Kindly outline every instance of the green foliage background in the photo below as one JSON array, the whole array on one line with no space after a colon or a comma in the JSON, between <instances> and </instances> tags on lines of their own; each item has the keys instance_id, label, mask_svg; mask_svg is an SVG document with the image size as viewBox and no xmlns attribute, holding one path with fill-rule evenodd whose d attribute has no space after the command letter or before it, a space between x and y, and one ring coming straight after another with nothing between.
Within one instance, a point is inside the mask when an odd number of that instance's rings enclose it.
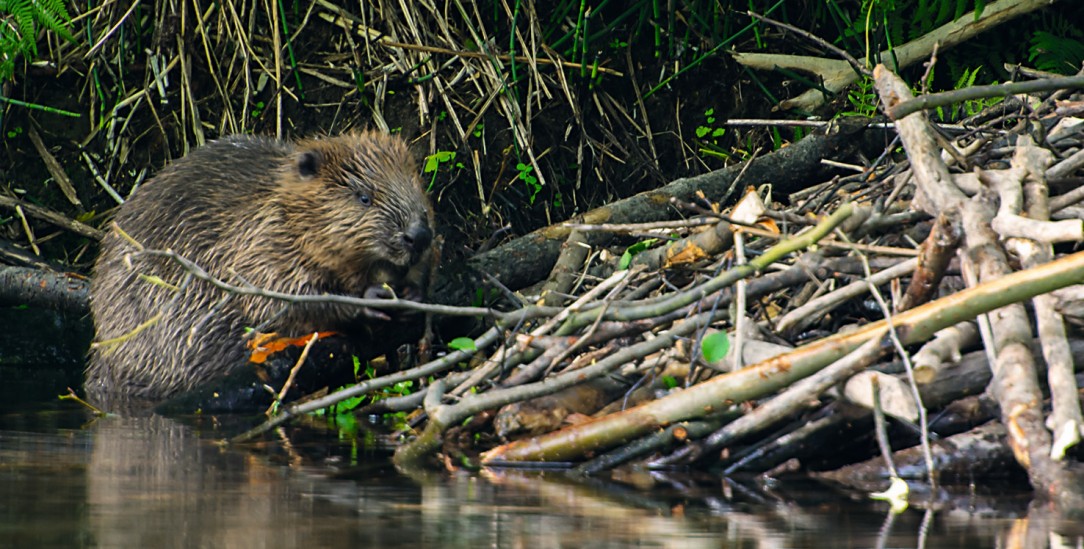
<instances>
[{"instance_id":1,"label":"green foliage background","mask_svg":"<svg viewBox=\"0 0 1084 549\"><path fill-rule=\"evenodd\" d=\"M889 51L946 23L987 8L985 0L689 0L684 2L589 0L439 0L430 3L330 2L365 23L375 38L391 36L411 46L440 46L452 54L372 46L355 29L328 24L326 4L293 0L145 1L141 3L46 0L0 0L0 143L20 180L5 182L27 198L100 226L115 202L103 193L95 178L109 181L121 196L173 158L225 133L265 133L293 137L373 125L376 118L411 140L428 164L426 174L457 249L473 248L506 224L519 234L679 177L699 174L799 140L807 129L727 127L728 119L851 115L876 116L878 103L869 82L859 82L816 113L778 112L775 105L817 83L806 74L747 70L726 55L731 50L833 57L831 53L790 31L751 19L749 10L811 32L863 60L869 52ZM937 91L1014 79L1010 66L1020 64L1065 75L1077 72L1084 57L1084 1L1062 0L941 53L930 80L920 83L924 68L914 66L902 74L915 86ZM74 180L86 209L75 211L48 182L23 129L35 123ZM942 120L957 120L984 105L977 103L941 111ZM524 54L580 65L558 69L513 57ZM69 247L57 255L91 258ZM74 121L53 115L61 109L80 117ZM488 70L496 77L481 84L477 75ZM333 77L335 85L312 76L315 71ZM267 76L281 69L277 83Z\"/></svg>"},{"instance_id":2,"label":"green foliage background","mask_svg":"<svg viewBox=\"0 0 1084 549\"><path fill-rule=\"evenodd\" d=\"M21 56L33 58L38 55L37 46L38 35L40 30L51 32L69 41L75 41L68 28L71 23L71 19L63 0L0 0L0 81L7 80L13 77L17 58Z\"/></svg>"}]
</instances>

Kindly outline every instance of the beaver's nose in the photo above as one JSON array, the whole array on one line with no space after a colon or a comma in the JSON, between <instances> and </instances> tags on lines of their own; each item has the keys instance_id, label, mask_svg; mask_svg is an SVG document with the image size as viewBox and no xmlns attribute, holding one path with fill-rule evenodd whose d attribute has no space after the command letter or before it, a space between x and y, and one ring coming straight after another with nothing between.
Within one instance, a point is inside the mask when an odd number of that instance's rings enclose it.
<instances>
[{"instance_id":1,"label":"beaver's nose","mask_svg":"<svg viewBox=\"0 0 1084 549\"><path fill-rule=\"evenodd\" d=\"M429 247L432 242L433 234L427 223L423 222L416 222L408 227L403 234L403 238L408 247L412 250L414 255L418 256L424 252Z\"/></svg>"}]
</instances>

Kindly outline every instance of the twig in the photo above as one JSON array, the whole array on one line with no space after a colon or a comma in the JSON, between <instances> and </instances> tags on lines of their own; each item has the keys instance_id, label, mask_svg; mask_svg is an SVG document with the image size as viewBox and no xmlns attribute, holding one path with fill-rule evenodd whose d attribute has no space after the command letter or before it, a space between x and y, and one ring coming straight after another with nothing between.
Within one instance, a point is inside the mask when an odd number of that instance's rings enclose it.
<instances>
[{"instance_id":1,"label":"twig","mask_svg":"<svg viewBox=\"0 0 1084 549\"><path fill-rule=\"evenodd\" d=\"M309 338L296 362L290 371L287 379L278 393L274 401L264 413L268 417L272 416L274 411L280 406L289 390L292 386L298 372L305 362L312 347L319 338L319 332L314 332Z\"/></svg>"},{"instance_id":2,"label":"twig","mask_svg":"<svg viewBox=\"0 0 1084 549\"><path fill-rule=\"evenodd\" d=\"M0 206L12 209L20 208L29 216L48 222L61 228L95 240L101 239L105 232L75 220L69 219L62 215L46 208L0 194Z\"/></svg>"},{"instance_id":3,"label":"twig","mask_svg":"<svg viewBox=\"0 0 1084 549\"><path fill-rule=\"evenodd\" d=\"M910 283L903 297L897 304L897 310L901 311L910 309L930 300L936 293L946 269L953 256L961 237L961 232L958 218L941 212L934 223L932 230L920 247L915 270Z\"/></svg>"},{"instance_id":4,"label":"twig","mask_svg":"<svg viewBox=\"0 0 1084 549\"><path fill-rule=\"evenodd\" d=\"M809 32L794 26L767 17L751 11L746 11L747 15L756 19L790 31L834 53L848 63L853 68L856 73L866 76L871 76L871 71L866 66L844 50L825 40Z\"/></svg>"},{"instance_id":5,"label":"twig","mask_svg":"<svg viewBox=\"0 0 1084 549\"><path fill-rule=\"evenodd\" d=\"M31 249L35 256L40 256L41 254L40 250L37 244L37 240L24 212L22 206L16 205L15 210L16 214L20 220L20 224L26 236Z\"/></svg>"},{"instance_id":6,"label":"twig","mask_svg":"<svg viewBox=\"0 0 1084 549\"><path fill-rule=\"evenodd\" d=\"M562 225L573 230L588 232L604 232L627 233L647 232L656 230L665 231L681 228L697 227L719 223L719 218L704 216L699 216L692 218L680 220L643 223L613 224L598 224L566 223Z\"/></svg>"},{"instance_id":7,"label":"twig","mask_svg":"<svg viewBox=\"0 0 1084 549\"><path fill-rule=\"evenodd\" d=\"M565 61L556 61L542 57L533 58L521 55L511 56L499 54L489 54L471 51L455 50L438 47L415 44L410 44L383 39L375 42L384 47L443 54L466 58L487 59L494 57L504 61L532 62L545 65L558 65L563 68L579 70L588 67L584 64ZM625 77L622 72L602 66L590 66L591 70L619 77Z\"/></svg>"},{"instance_id":8,"label":"twig","mask_svg":"<svg viewBox=\"0 0 1084 549\"><path fill-rule=\"evenodd\" d=\"M875 437L884 460L892 478L898 478L899 475L892 458L892 451L887 434L885 414L881 403L879 381L877 376L871 376L870 381L873 398L873 406Z\"/></svg>"},{"instance_id":9,"label":"twig","mask_svg":"<svg viewBox=\"0 0 1084 549\"><path fill-rule=\"evenodd\" d=\"M626 347L591 365L572 371L563 372L542 381L510 388L465 396L457 405L442 406L435 414L430 414L430 422L423 433L415 440L399 448L395 454L395 461L401 464L414 462L424 457L437 447L440 437L446 428L473 414L510 403L546 395L608 373L632 360L671 346L679 337L683 337L694 331L698 325L713 322L712 313L701 313L647 341ZM492 451L486 459L501 459L501 455Z\"/></svg>"},{"instance_id":10,"label":"twig","mask_svg":"<svg viewBox=\"0 0 1084 549\"><path fill-rule=\"evenodd\" d=\"M170 250L146 250L132 252L167 258L175 261L196 278L232 294L262 297L292 303L334 303L389 310L412 310L449 316L481 316L509 322L552 314L560 309L549 307L529 307L510 312L503 312L492 309L479 307L458 307L418 302L398 298L384 299L359 298L345 295L330 295L292 294L268 290L248 285L241 286L226 282L211 275L197 264Z\"/></svg>"},{"instance_id":11,"label":"twig","mask_svg":"<svg viewBox=\"0 0 1084 549\"><path fill-rule=\"evenodd\" d=\"M57 399L64 400L72 400L85 407L97 416L102 417L109 415L108 413L93 405L78 396L72 388L68 387L68 394L64 395L59 395Z\"/></svg>"},{"instance_id":12,"label":"twig","mask_svg":"<svg viewBox=\"0 0 1084 549\"><path fill-rule=\"evenodd\" d=\"M914 372L910 357L901 340L896 325L893 321L891 309L885 301L873 280L868 261L864 255L860 255L865 273L865 280L869 287L870 293L877 302L888 325L888 334L897 353L903 362L914 401L917 407L923 453L926 463L928 478L932 485L937 486L937 473L929 442L930 436L926 408L924 404L915 379Z\"/></svg>"},{"instance_id":13,"label":"twig","mask_svg":"<svg viewBox=\"0 0 1084 549\"><path fill-rule=\"evenodd\" d=\"M82 208L82 204L79 199L71 181L64 169L45 145L38 132L35 124L30 124L27 133L33 145L42 159L53 179L69 202L78 208Z\"/></svg>"},{"instance_id":14,"label":"twig","mask_svg":"<svg viewBox=\"0 0 1084 549\"><path fill-rule=\"evenodd\" d=\"M993 85L977 86L972 86L951 91L924 95L898 103L886 109L886 114L893 120L898 120L908 115L916 112L982 98L1007 96L1017 94L1022 94L1084 87L1084 76L1072 76Z\"/></svg>"},{"instance_id":15,"label":"twig","mask_svg":"<svg viewBox=\"0 0 1084 549\"><path fill-rule=\"evenodd\" d=\"M589 476L611 469L636 458L674 443L699 439L717 429L724 418L719 418L714 420L692 421L677 423L655 433L644 437L610 452L605 453L579 465L572 470L573 474Z\"/></svg>"},{"instance_id":16,"label":"twig","mask_svg":"<svg viewBox=\"0 0 1084 549\"><path fill-rule=\"evenodd\" d=\"M918 264L918 259L910 259L876 273L869 281L863 280L856 281L804 304L787 313L776 322L776 330L780 332L799 332L822 316L847 301L870 291L870 281L875 285L882 285L889 281L910 274Z\"/></svg>"}]
</instances>

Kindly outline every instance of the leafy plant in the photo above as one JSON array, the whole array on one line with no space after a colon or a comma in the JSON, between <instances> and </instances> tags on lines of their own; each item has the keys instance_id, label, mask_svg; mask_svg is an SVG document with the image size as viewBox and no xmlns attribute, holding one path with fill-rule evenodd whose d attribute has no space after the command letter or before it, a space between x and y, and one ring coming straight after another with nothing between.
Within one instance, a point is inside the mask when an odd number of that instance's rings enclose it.
<instances>
[{"instance_id":1,"label":"leafy plant","mask_svg":"<svg viewBox=\"0 0 1084 549\"><path fill-rule=\"evenodd\" d=\"M698 138L703 139L707 137L713 140L725 134L725 128L714 126L716 119L714 115L714 108L708 108L704 113L704 124L699 125L696 129L696 134Z\"/></svg>"},{"instance_id":2,"label":"leafy plant","mask_svg":"<svg viewBox=\"0 0 1084 549\"><path fill-rule=\"evenodd\" d=\"M863 77L852 86L848 92L847 100L851 108L840 113L843 116L873 117L877 114L878 97L874 89L874 84L872 79L868 77Z\"/></svg>"},{"instance_id":3,"label":"leafy plant","mask_svg":"<svg viewBox=\"0 0 1084 549\"><path fill-rule=\"evenodd\" d=\"M317 416L327 416L328 420L334 422L338 428L347 432L352 432L357 429L352 412L367 401L375 402L389 397L404 396L411 394L414 381L407 380L367 395L360 395L343 400L330 408L318 410L312 413ZM377 378L376 368L371 364L367 362L363 364L357 356L352 356L354 376L357 381ZM403 412L385 414L385 419L393 423L400 421L406 416ZM353 385L346 385L336 390L345 389Z\"/></svg>"},{"instance_id":4,"label":"leafy plant","mask_svg":"<svg viewBox=\"0 0 1084 549\"><path fill-rule=\"evenodd\" d=\"M718 139L722 137L726 132L725 128L716 125L715 109L713 107L705 110L703 122L695 128L696 137L701 141L701 146L698 151L703 155L718 157L724 160L730 156L719 146Z\"/></svg>"},{"instance_id":5,"label":"leafy plant","mask_svg":"<svg viewBox=\"0 0 1084 549\"><path fill-rule=\"evenodd\" d=\"M455 151L439 151L434 154L427 156L424 168L424 173L435 173L442 164L450 162L455 159L456 155Z\"/></svg>"},{"instance_id":6,"label":"leafy plant","mask_svg":"<svg viewBox=\"0 0 1084 549\"><path fill-rule=\"evenodd\" d=\"M947 113L943 107L937 107L938 116L945 121L950 121L954 119L958 116L962 117L966 117L974 115L986 108L998 103L1004 99L1000 97L993 97L966 101L959 107L963 111L958 113L954 110ZM954 89L963 89L974 85L982 67L977 67L973 69L963 69L963 72L954 84Z\"/></svg>"},{"instance_id":7,"label":"leafy plant","mask_svg":"<svg viewBox=\"0 0 1084 549\"><path fill-rule=\"evenodd\" d=\"M968 117L977 114L985 109L1002 101L1003 97L995 97L991 98L983 98L965 101L963 105L963 116ZM963 73L956 83L956 89L973 86L982 67L977 67L971 70L965 69Z\"/></svg>"},{"instance_id":8,"label":"leafy plant","mask_svg":"<svg viewBox=\"0 0 1084 549\"><path fill-rule=\"evenodd\" d=\"M66 9L63 0L0 0L0 81L11 79L14 75L15 59L19 56L37 57L36 37L41 27L69 41L76 41L68 29L72 20Z\"/></svg>"},{"instance_id":9,"label":"leafy plant","mask_svg":"<svg viewBox=\"0 0 1084 549\"><path fill-rule=\"evenodd\" d=\"M970 11L974 11L976 19L981 16L987 4L987 0L863 0L857 12L848 16L845 8L840 6L837 0L829 0L834 19L849 26L841 30L841 35L866 42L867 33L880 33L880 38L889 49L908 40L913 40L945 24L959 19ZM873 39L873 34L867 37Z\"/></svg>"},{"instance_id":10,"label":"leafy plant","mask_svg":"<svg viewBox=\"0 0 1084 549\"><path fill-rule=\"evenodd\" d=\"M1031 37L1028 60L1041 70L1062 74L1071 74L1079 70L1081 63L1084 58L1084 33L1075 28L1064 28L1065 36L1059 36L1047 31L1038 31Z\"/></svg>"},{"instance_id":11,"label":"leafy plant","mask_svg":"<svg viewBox=\"0 0 1084 549\"><path fill-rule=\"evenodd\" d=\"M537 177L531 174L535 168L531 165L520 162L516 164L516 168L519 172L517 178L523 180L527 185L531 192L529 199L530 203L533 204L537 195L541 190L541 186L538 181Z\"/></svg>"},{"instance_id":12,"label":"leafy plant","mask_svg":"<svg viewBox=\"0 0 1084 549\"><path fill-rule=\"evenodd\" d=\"M424 173L432 173L431 180L426 191L431 191L435 183L437 173L441 165L449 163L455 160L456 154L454 151L439 151L426 157L424 169ZM463 165L460 163L455 163L456 167L462 169Z\"/></svg>"}]
</instances>

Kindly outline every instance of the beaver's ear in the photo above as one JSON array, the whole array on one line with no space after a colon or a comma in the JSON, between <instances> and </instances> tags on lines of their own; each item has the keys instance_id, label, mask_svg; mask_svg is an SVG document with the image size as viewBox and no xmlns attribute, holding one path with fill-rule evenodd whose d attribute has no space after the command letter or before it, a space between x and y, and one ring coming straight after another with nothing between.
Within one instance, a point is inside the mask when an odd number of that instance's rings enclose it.
<instances>
[{"instance_id":1,"label":"beaver's ear","mask_svg":"<svg viewBox=\"0 0 1084 549\"><path fill-rule=\"evenodd\" d=\"M323 156L319 151L313 150L308 150L301 153L297 160L297 168L298 172L301 176L306 178L313 177L317 175L323 162Z\"/></svg>"}]
</instances>

